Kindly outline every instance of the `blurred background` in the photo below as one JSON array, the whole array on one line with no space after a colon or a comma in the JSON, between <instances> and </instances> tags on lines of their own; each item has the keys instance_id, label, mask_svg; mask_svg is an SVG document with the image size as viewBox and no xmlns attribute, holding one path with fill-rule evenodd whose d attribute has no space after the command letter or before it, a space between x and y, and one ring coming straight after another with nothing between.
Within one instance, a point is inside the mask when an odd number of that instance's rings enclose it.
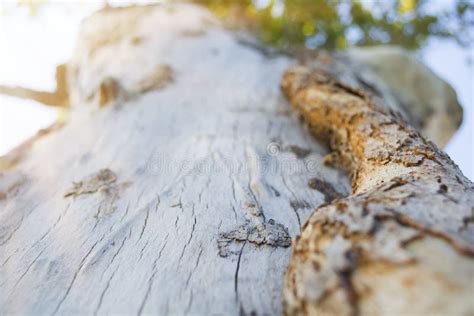
<instances>
[{"instance_id":1,"label":"blurred background","mask_svg":"<svg viewBox=\"0 0 474 316\"><path fill-rule=\"evenodd\" d=\"M474 70L473 66L474 54L472 45L474 37L474 2L465 0L353 0L223 0L194 0L210 9L218 16L223 18L228 26L250 30L263 42L281 48L304 46L313 49L343 50L355 46L398 45L410 50L437 74L453 86L464 109L464 121L445 149L470 179L474 180ZM55 66L66 62L73 51L81 20L105 5L117 6L148 3L153 1L91 1L3 0L0 4L0 85L17 86L52 92L55 88ZM63 115L62 110L42 105L34 101L0 95L0 155L4 154L33 135L40 129L50 125Z\"/></svg>"}]
</instances>

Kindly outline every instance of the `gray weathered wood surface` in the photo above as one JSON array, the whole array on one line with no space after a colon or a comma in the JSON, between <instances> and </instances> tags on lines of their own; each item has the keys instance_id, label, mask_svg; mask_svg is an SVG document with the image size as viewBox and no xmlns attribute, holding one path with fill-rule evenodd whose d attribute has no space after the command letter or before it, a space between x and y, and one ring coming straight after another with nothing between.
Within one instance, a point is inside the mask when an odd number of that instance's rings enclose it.
<instances>
[{"instance_id":1,"label":"gray weathered wood surface","mask_svg":"<svg viewBox=\"0 0 474 316\"><path fill-rule=\"evenodd\" d=\"M252 228L271 219L282 224L292 237L299 232L299 227L315 206L324 202L324 195L308 187L308 179L317 177L332 184L340 193L348 193L349 185L347 178L320 163L326 150L313 140L291 113L279 90L282 72L293 61L283 56L265 57L261 52L241 43L230 33L221 29L206 11L182 5L175 12L158 7L141 7L106 13L85 25L72 66L77 69L75 99L69 121L64 127L37 140L13 170L2 174L1 185L7 196L1 200L0 275L0 313L62 314L79 313L237 314L241 311L276 314L281 312L281 289L290 249L244 242L229 241L227 257L219 256L218 241L221 234L231 232L246 224ZM173 80L164 87L139 96L114 100L100 109L93 95L102 81L112 78L121 82L121 92L161 64L171 67ZM106 167L116 175L117 197L100 192L64 197L74 183ZM95 35L101 23L112 28ZM88 24L94 39L87 39ZM300 154L297 147L311 152ZM262 170L265 164L274 169ZM307 173L307 164L313 172Z\"/></svg>"}]
</instances>

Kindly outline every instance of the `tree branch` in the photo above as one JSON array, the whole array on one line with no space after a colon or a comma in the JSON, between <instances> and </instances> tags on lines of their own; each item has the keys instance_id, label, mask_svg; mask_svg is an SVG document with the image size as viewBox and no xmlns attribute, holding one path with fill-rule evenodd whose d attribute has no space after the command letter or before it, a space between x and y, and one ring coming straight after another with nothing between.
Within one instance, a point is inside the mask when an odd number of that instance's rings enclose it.
<instances>
[{"instance_id":1,"label":"tree branch","mask_svg":"<svg viewBox=\"0 0 474 316\"><path fill-rule=\"evenodd\" d=\"M350 196L319 207L303 226L302 235L295 238L292 257L286 277L284 294L286 314L425 314L429 313L452 314L472 313L474 309L469 296L473 289L472 280L474 276L474 225L467 224L474 213L474 187L447 155L409 126L394 113L385 113L362 92L339 83L325 72L298 66L287 70L282 81L282 89L315 136L327 141L341 163L351 171L353 192ZM416 308L411 302L416 300Z\"/></svg>"},{"instance_id":2,"label":"tree branch","mask_svg":"<svg viewBox=\"0 0 474 316\"><path fill-rule=\"evenodd\" d=\"M69 106L69 100L66 77L66 64L62 64L56 67L56 80L57 86L56 91L52 92L39 91L27 88L21 87L16 87L0 85L0 94L11 96L24 99L28 99L36 101L45 105L57 107L65 107Z\"/></svg>"}]
</instances>

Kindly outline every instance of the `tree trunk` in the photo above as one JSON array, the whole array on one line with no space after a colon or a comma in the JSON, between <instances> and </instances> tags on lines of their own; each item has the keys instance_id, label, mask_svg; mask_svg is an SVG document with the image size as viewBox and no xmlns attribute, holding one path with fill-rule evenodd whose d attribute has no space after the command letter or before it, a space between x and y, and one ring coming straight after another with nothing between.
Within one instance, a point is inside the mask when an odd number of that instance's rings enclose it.
<instances>
[{"instance_id":1,"label":"tree trunk","mask_svg":"<svg viewBox=\"0 0 474 316\"><path fill-rule=\"evenodd\" d=\"M372 79L375 75L345 54L330 55L322 52L310 56L276 51L259 45L249 36L224 29L207 11L192 5L172 4L105 9L85 20L75 53L67 66L67 84L69 115L66 121L44 131L0 160L0 314L107 314L282 314L313 313L399 314L404 313L474 313L474 306L469 297L473 292L473 186L450 161L448 157L403 122L402 117L421 128L385 83ZM279 86L286 69L302 60L318 71L292 67L282 80L285 94L310 127L308 131L294 115ZM291 253L291 238L297 236L315 207L319 207L294 243L293 256L285 279ZM350 174L327 164L332 159L352 171L352 190ZM369 96L347 86L366 89ZM311 132L324 139L321 143L312 137Z\"/></svg>"}]
</instances>

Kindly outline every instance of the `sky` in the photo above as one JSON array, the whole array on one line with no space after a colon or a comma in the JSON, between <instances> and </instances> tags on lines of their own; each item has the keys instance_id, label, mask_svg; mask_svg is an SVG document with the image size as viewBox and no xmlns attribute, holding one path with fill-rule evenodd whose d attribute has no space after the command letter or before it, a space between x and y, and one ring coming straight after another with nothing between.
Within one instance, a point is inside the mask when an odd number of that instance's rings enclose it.
<instances>
[{"instance_id":1,"label":"sky","mask_svg":"<svg viewBox=\"0 0 474 316\"><path fill-rule=\"evenodd\" d=\"M54 91L55 87L54 74L56 65L65 62L72 54L81 20L102 6L103 2L98 1L86 2L64 2L60 4L45 4L46 8L40 10L38 14L32 17L27 7L19 9L14 3L3 2L0 7L0 84L24 86L40 90ZM474 181L474 66L467 63L468 57L474 60L474 49L462 49L453 42L445 40L431 40L427 47L418 53L418 57L442 78L450 83L457 90L458 98L464 109L464 122L445 149L452 159L456 162L467 177ZM47 127L55 121L58 114L55 109L38 104L33 101L19 99L0 95L0 155L6 154L10 150L36 133L39 129Z\"/></svg>"},{"instance_id":2,"label":"sky","mask_svg":"<svg viewBox=\"0 0 474 316\"><path fill-rule=\"evenodd\" d=\"M456 91L458 99L463 107L464 112L462 125L447 145L445 150L460 167L464 174L474 181L474 65L467 63L468 58L474 61L474 51L472 48L467 50L460 49L455 43L447 41L432 41L425 49L420 59L442 78L451 84Z\"/></svg>"}]
</instances>

